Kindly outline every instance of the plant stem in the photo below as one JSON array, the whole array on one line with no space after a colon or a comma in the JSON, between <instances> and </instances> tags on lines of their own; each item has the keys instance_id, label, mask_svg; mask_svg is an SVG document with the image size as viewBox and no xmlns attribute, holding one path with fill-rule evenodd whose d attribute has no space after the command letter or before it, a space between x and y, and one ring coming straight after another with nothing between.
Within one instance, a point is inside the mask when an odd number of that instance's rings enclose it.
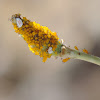
<instances>
[{"instance_id":1,"label":"plant stem","mask_svg":"<svg viewBox=\"0 0 100 100\"><path fill-rule=\"evenodd\" d=\"M62 45L61 54L62 57L67 57L77 59L83 60L89 62L99 65L100 65L100 58L92 55L81 52L80 52L76 50L70 49L69 47L63 46Z\"/></svg>"}]
</instances>

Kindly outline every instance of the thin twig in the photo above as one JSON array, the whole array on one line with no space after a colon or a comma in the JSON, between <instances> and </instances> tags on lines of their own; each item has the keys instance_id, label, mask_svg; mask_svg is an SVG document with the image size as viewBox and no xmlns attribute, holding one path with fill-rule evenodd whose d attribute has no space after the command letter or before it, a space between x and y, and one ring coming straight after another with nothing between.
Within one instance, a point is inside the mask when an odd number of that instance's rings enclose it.
<instances>
[{"instance_id":1,"label":"thin twig","mask_svg":"<svg viewBox=\"0 0 100 100\"><path fill-rule=\"evenodd\" d=\"M63 46L62 47L62 56L65 57L69 57L70 58L83 60L89 62L99 65L100 65L100 57L98 57L88 54L81 52L80 52L76 50L70 49L69 47Z\"/></svg>"}]
</instances>

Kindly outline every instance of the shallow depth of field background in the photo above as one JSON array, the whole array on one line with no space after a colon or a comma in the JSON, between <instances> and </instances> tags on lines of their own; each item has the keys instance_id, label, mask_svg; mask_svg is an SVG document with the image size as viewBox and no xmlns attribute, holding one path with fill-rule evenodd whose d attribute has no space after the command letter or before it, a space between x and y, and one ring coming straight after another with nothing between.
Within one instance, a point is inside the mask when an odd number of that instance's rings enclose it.
<instances>
[{"instance_id":1,"label":"shallow depth of field background","mask_svg":"<svg viewBox=\"0 0 100 100\"><path fill-rule=\"evenodd\" d=\"M37 56L30 51L29 50L27 45L24 40L15 33L12 24L9 20L13 14L20 13L32 21L39 23L44 26L48 26L51 30L56 32L60 39L64 39L64 43L72 48L75 46L79 47L80 51L85 48L92 54L97 55L95 56L100 56L100 0L0 0L0 100L95 100L100 100L100 68L99 66L82 61L78 60L71 60L63 64L60 58L56 59L52 57L52 58L48 59L44 64L41 58Z\"/></svg>"}]
</instances>

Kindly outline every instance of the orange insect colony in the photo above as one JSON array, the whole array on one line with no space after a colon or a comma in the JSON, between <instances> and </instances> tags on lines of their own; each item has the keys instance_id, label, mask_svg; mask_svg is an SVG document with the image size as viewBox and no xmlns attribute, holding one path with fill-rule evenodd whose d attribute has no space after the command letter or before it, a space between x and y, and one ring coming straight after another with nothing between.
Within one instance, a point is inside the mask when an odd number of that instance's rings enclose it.
<instances>
[{"instance_id":1,"label":"orange insect colony","mask_svg":"<svg viewBox=\"0 0 100 100\"><path fill-rule=\"evenodd\" d=\"M26 42L27 43L30 50L37 55L38 55L43 58L43 62L45 62L47 58L49 58L53 55L51 54L56 54L60 53L60 50L57 50L57 46L60 45L61 47L61 43L57 40L59 39L56 33L57 32L52 32L49 28L45 26L41 26L41 25L35 22L32 22L25 17L21 18L21 15L19 14L14 14L16 15L12 15L11 20L15 30L15 32L22 36L23 38Z\"/></svg>"}]
</instances>

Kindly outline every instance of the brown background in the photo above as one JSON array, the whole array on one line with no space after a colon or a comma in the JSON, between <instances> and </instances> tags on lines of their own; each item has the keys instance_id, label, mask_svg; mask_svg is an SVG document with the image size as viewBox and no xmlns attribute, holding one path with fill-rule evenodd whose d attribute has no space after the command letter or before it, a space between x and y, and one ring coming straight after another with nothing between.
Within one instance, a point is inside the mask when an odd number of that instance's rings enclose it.
<instances>
[{"instance_id":1,"label":"brown background","mask_svg":"<svg viewBox=\"0 0 100 100\"><path fill-rule=\"evenodd\" d=\"M28 48L24 40L18 36L18 34L14 32L13 26L9 20L13 14L20 13L24 16L31 20L41 24L49 27L53 31L57 32L60 39L64 38L64 43L72 48L76 45L79 47L80 51L85 48L92 54L100 56L100 0L0 0L0 100L100 100L100 70L99 66L82 61L76 60L71 60L66 63L62 63L59 57L56 61L53 57L49 59L44 63L43 63L41 58L32 53Z\"/></svg>"}]
</instances>

